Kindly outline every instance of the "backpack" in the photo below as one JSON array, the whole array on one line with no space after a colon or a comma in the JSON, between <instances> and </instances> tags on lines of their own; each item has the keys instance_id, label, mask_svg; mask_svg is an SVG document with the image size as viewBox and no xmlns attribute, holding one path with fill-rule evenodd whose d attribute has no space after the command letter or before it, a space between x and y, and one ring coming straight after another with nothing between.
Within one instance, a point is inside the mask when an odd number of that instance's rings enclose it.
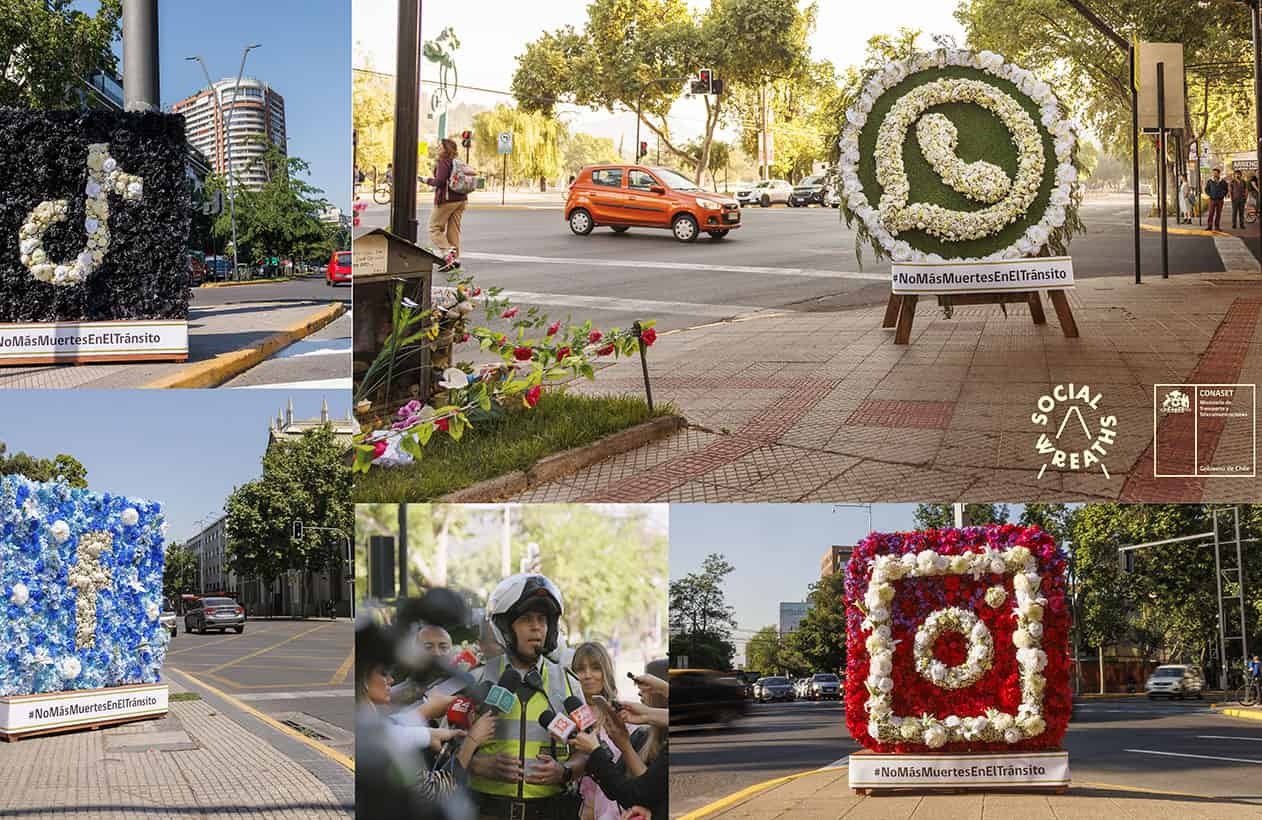
<instances>
[{"instance_id":1,"label":"backpack","mask_svg":"<svg viewBox=\"0 0 1262 820\"><path fill-rule=\"evenodd\" d=\"M469 194L477 189L477 172L466 163L457 158L453 158L451 171L448 182L448 187L451 192L461 194Z\"/></svg>"}]
</instances>

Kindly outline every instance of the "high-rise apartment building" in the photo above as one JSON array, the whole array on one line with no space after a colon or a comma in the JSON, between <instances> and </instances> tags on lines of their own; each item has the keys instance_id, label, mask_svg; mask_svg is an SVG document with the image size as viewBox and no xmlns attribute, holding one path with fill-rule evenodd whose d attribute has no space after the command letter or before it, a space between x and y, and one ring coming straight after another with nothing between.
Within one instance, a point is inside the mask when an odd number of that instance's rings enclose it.
<instances>
[{"instance_id":1,"label":"high-rise apartment building","mask_svg":"<svg viewBox=\"0 0 1262 820\"><path fill-rule=\"evenodd\" d=\"M209 160L217 174L225 175L230 154L234 174L241 187L257 191L266 181L266 170L254 162L266 148L255 139L261 137L287 151L284 98L264 82L245 76L237 89L235 78L224 79L190 97L173 104L171 111L185 115L188 142ZM229 132L225 127L225 119L232 125Z\"/></svg>"}]
</instances>

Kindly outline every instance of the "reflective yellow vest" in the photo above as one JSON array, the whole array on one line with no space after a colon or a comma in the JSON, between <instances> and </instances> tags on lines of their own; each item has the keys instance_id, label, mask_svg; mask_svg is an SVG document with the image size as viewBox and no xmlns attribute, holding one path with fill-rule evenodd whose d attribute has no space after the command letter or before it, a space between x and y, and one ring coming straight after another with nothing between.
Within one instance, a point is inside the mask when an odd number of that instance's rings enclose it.
<instances>
[{"instance_id":1,"label":"reflective yellow vest","mask_svg":"<svg viewBox=\"0 0 1262 820\"><path fill-rule=\"evenodd\" d=\"M562 763L570 757L568 746L557 741L553 750L553 739L539 723L539 717L549 708L561 714L565 699L574 693L562 666L544 658L540 670L546 695L522 687L512 709L498 716L495 737L480 745L474 757L507 753L516 756L525 771L526 763L544 751ZM523 782L513 783L470 775L469 786L473 791L496 796L528 800L552 797L565 790L561 785L536 785ZM508 661L501 655L490 660L482 671L481 679L494 683L500 678ZM530 695L523 708L522 697Z\"/></svg>"}]
</instances>

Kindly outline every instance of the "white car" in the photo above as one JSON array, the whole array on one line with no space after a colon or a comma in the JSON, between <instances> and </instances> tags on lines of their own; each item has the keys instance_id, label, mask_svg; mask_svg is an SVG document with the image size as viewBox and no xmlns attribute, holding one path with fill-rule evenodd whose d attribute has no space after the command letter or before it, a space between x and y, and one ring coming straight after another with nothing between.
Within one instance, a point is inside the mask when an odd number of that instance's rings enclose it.
<instances>
[{"instance_id":1,"label":"white car","mask_svg":"<svg viewBox=\"0 0 1262 820\"><path fill-rule=\"evenodd\" d=\"M1201 699L1205 683L1203 675L1199 667L1184 665L1163 665L1156 668L1144 684L1149 700L1164 695L1172 699L1176 698L1181 699L1188 695Z\"/></svg>"},{"instance_id":2,"label":"white car","mask_svg":"<svg viewBox=\"0 0 1262 820\"><path fill-rule=\"evenodd\" d=\"M774 180L764 180L750 187L741 186L736 193L737 202L742 206L757 204L763 207L767 207L777 202L787 204L793 192L793 185L786 180L776 179Z\"/></svg>"},{"instance_id":3,"label":"white car","mask_svg":"<svg viewBox=\"0 0 1262 820\"><path fill-rule=\"evenodd\" d=\"M169 609L164 609L160 614L160 622L163 628L169 632L173 639L177 633L177 626L176 613Z\"/></svg>"}]
</instances>

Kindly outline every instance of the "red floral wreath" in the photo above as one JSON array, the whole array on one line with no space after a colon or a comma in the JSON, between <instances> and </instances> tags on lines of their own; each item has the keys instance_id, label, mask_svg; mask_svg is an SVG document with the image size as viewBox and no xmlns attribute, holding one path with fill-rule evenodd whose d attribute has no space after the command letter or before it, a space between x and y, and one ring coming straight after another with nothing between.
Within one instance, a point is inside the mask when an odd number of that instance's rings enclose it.
<instances>
[{"instance_id":1,"label":"red floral wreath","mask_svg":"<svg viewBox=\"0 0 1262 820\"><path fill-rule=\"evenodd\" d=\"M846 568L847 664L845 704L847 726L852 737L867 748L882 752L979 752L1058 748L1073 710L1069 679L1068 636L1070 621L1065 592L1065 561L1052 538L1039 528L1008 525L989 526L888 534L874 533L857 546ZM871 633L865 601L876 556L918 554L928 549L945 556L1008 550L1024 546L1035 560L1041 581L1037 592L1047 600L1043 609L1041 647L1046 654L1041 709L1045 730L1012 743L981 740L952 740L933 748L923 742L876 740L869 731L868 686L870 659L867 641ZM911 718L977 718L991 708L1014 715L1024 700L1013 636L1018 626L1013 610L1014 588L1012 573L980 573L904 577L892 582L895 597L888 604L893 653L893 689L888 693L893 715ZM916 669L913 649L916 632L930 612L954 606L976 614L991 632L994 646L992 666L974 683L959 689L941 688ZM949 667L963 662L968 644L957 632L942 632L933 647L933 657ZM999 607L986 603L986 590L1001 585L1007 595Z\"/></svg>"}]
</instances>

